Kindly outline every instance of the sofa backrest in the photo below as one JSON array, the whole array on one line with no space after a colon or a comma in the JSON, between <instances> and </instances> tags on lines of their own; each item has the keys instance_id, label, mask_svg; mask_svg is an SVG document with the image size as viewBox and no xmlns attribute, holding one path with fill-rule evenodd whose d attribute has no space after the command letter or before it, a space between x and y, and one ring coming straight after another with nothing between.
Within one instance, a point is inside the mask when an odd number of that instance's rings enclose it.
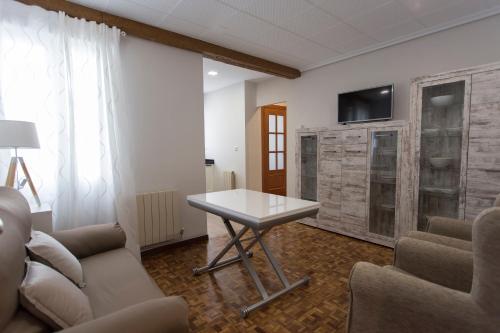
<instances>
[{"instance_id":1,"label":"sofa backrest","mask_svg":"<svg viewBox=\"0 0 500 333\"><path fill-rule=\"evenodd\" d=\"M493 207L480 213L474 222L472 233L473 255L474 268L472 289L471 294L476 303L487 313L496 319L500 314L500 223L500 207Z\"/></svg>"},{"instance_id":2,"label":"sofa backrest","mask_svg":"<svg viewBox=\"0 0 500 333\"><path fill-rule=\"evenodd\" d=\"M0 187L0 218L3 222L3 231L0 235L0 331L3 330L16 311L19 303L18 296L18 288L24 278L25 270L25 263L24 261L26 256L25 243L29 240L31 231L31 217L30 208L28 203L21 193L16 190L5 187Z\"/></svg>"}]
</instances>

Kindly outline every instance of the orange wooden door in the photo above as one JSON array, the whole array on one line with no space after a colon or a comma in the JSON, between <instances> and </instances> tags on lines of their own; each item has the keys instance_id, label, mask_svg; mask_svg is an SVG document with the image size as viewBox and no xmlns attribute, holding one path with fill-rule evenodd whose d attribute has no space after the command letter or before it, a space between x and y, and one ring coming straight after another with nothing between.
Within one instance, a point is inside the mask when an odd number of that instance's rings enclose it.
<instances>
[{"instance_id":1,"label":"orange wooden door","mask_svg":"<svg viewBox=\"0 0 500 333\"><path fill-rule=\"evenodd\" d=\"M274 105L271 105L262 107L262 190L263 192L286 196L286 107Z\"/></svg>"}]
</instances>

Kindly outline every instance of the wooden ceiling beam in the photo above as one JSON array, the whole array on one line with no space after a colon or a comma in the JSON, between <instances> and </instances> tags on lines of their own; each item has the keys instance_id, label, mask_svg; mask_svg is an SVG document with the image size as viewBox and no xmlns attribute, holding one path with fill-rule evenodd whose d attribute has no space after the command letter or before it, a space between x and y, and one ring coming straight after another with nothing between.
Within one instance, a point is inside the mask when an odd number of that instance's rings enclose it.
<instances>
[{"instance_id":1,"label":"wooden ceiling beam","mask_svg":"<svg viewBox=\"0 0 500 333\"><path fill-rule=\"evenodd\" d=\"M125 32L129 35L174 47L183 49L199 53L208 58L229 64L265 73L290 79L298 78L301 74L299 70L260 58L227 48L177 33L111 14L64 0L15 0L28 5L35 5L51 11L62 11L72 17L81 18L91 21L117 27Z\"/></svg>"}]
</instances>

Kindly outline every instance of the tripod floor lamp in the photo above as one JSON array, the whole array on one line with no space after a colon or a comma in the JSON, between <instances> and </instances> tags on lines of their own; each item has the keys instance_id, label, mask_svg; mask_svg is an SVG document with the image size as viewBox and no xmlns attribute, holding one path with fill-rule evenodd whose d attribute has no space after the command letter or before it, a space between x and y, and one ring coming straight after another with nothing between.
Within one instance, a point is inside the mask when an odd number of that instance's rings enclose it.
<instances>
[{"instance_id":1,"label":"tripod floor lamp","mask_svg":"<svg viewBox=\"0 0 500 333\"><path fill-rule=\"evenodd\" d=\"M41 205L39 197L30 175L23 157L18 156L18 149L31 148L40 148L40 146L36 129L35 124L31 122L6 120L0 120L0 148L7 148L15 150L15 155L11 159L6 181L5 186L21 189L25 184L27 182L36 201L39 206ZM25 176L25 179L19 181L18 163L20 165Z\"/></svg>"}]
</instances>

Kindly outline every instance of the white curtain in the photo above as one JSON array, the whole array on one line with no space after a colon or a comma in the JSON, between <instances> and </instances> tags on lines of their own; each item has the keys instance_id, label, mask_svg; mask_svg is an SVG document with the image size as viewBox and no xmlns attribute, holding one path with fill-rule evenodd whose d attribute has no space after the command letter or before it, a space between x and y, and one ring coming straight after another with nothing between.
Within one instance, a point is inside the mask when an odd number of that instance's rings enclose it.
<instances>
[{"instance_id":1,"label":"white curtain","mask_svg":"<svg viewBox=\"0 0 500 333\"><path fill-rule=\"evenodd\" d=\"M20 155L25 157L42 201L51 204L53 212L53 222L55 229L67 229L80 226L118 221L127 232L128 245L137 255L135 191L127 151L128 144L122 134L127 132L126 116L120 104L120 65L119 48L121 31L117 28L69 17L62 13L49 12L38 7L28 6L9 0L0 2L0 118L32 121L36 123L41 145L40 150L22 150ZM1 157L0 175L4 180L7 161L5 153ZM30 192L24 188L27 199L31 198Z\"/></svg>"}]
</instances>

